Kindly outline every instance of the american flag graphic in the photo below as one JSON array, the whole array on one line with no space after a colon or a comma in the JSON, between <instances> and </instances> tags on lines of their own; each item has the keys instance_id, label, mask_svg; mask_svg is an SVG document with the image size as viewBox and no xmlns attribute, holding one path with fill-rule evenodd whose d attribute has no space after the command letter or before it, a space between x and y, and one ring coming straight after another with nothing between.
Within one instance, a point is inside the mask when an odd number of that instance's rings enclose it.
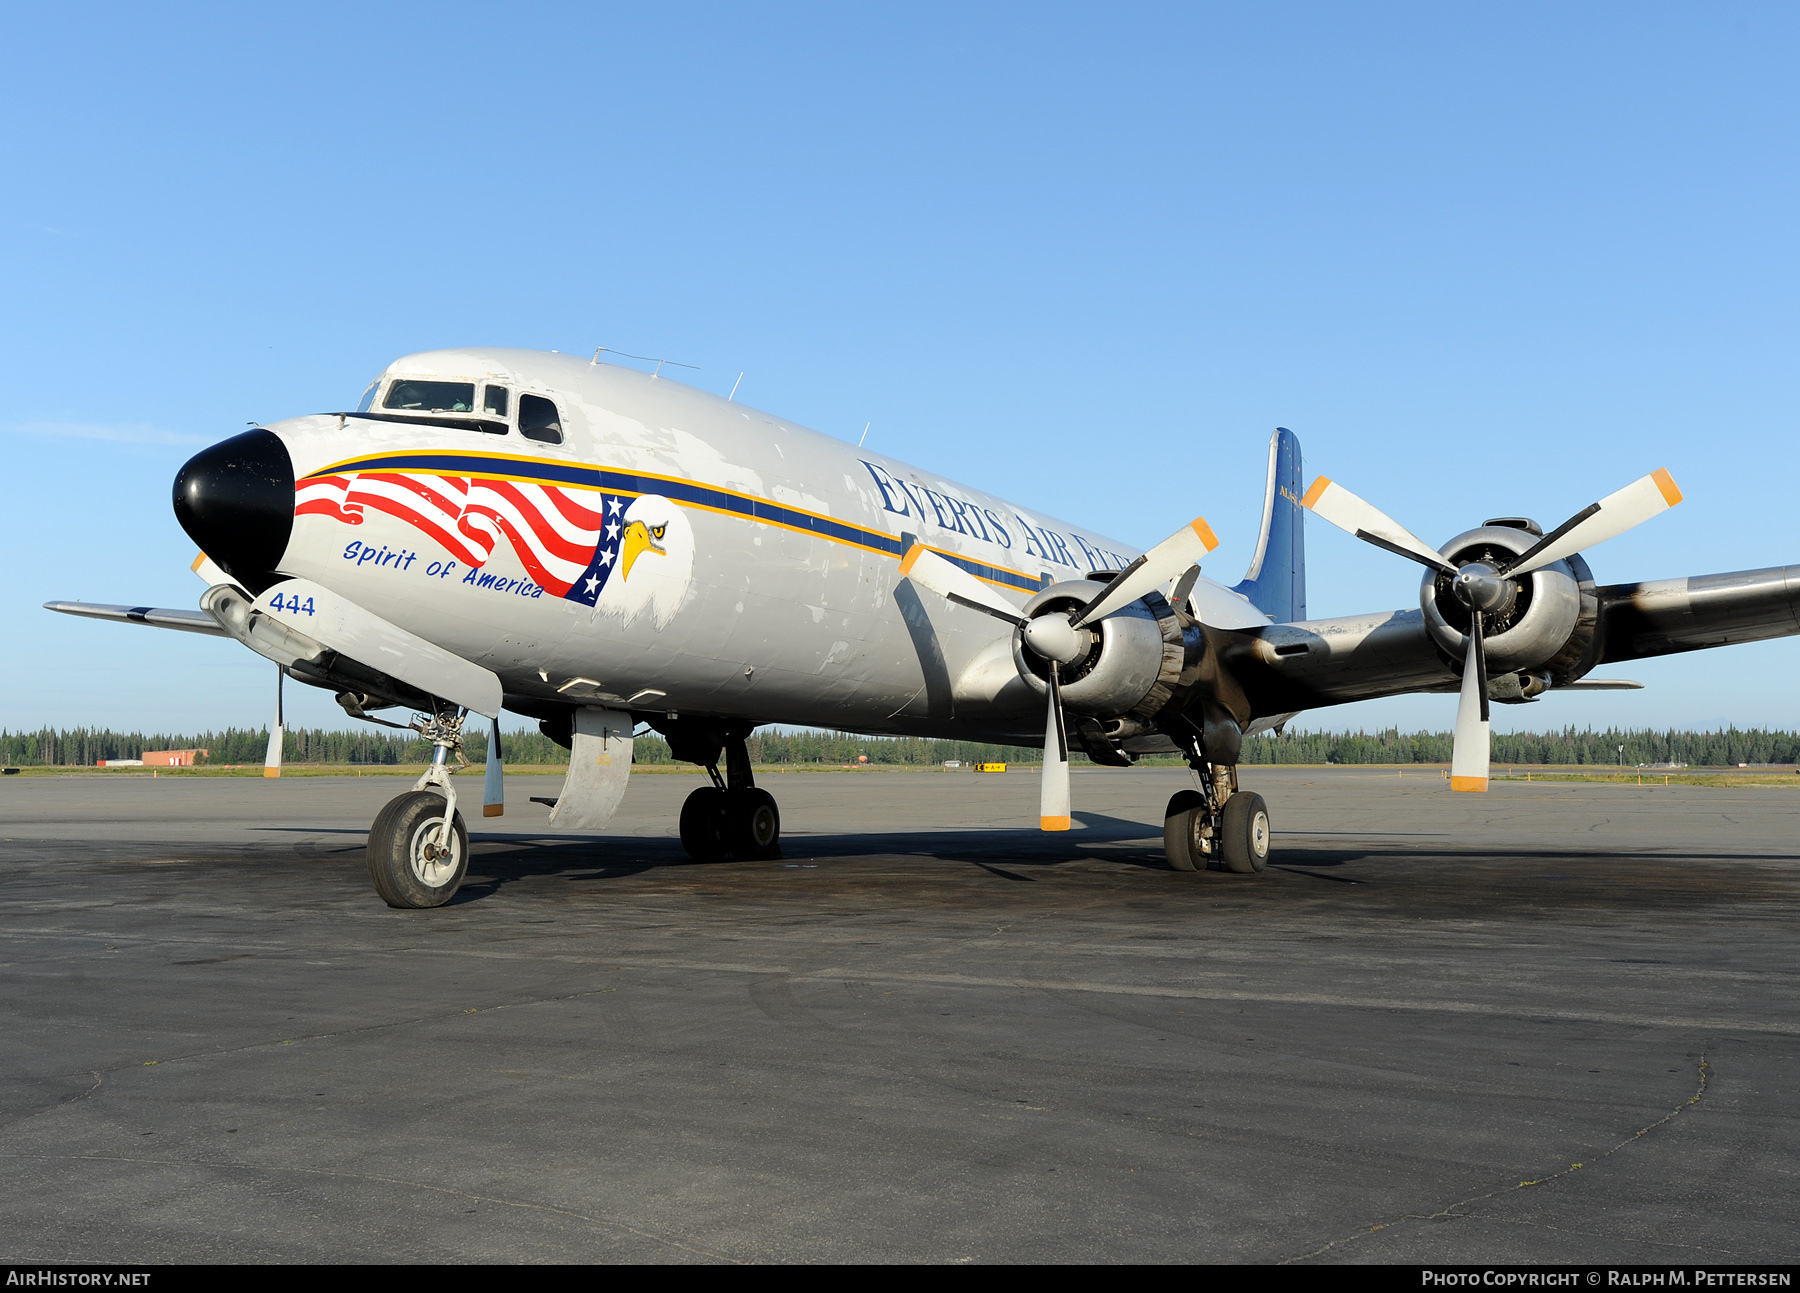
<instances>
[{"instance_id":1,"label":"american flag graphic","mask_svg":"<svg viewBox=\"0 0 1800 1293\"><path fill-rule=\"evenodd\" d=\"M351 525L361 524L368 509L389 514L422 531L470 569L483 567L504 537L532 579L552 595L594 606L619 558L624 513L633 496L512 480L379 471L313 477L297 483L295 515L324 515Z\"/></svg>"}]
</instances>

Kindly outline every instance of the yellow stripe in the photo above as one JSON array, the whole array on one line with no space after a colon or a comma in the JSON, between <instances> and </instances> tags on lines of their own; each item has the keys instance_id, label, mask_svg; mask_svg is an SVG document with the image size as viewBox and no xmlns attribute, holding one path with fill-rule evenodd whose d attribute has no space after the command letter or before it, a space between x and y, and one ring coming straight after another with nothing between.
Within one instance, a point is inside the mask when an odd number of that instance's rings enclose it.
<instances>
[{"instance_id":1,"label":"yellow stripe","mask_svg":"<svg viewBox=\"0 0 1800 1293\"><path fill-rule=\"evenodd\" d=\"M1302 505L1309 509L1314 508L1321 495L1332 483L1330 479L1322 476L1317 477L1302 499Z\"/></svg>"},{"instance_id":2,"label":"yellow stripe","mask_svg":"<svg viewBox=\"0 0 1800 1293\"><path fill-rule=\"evenodd\" d=\"M1190 527L1200 539L1208 552L1216 548L1219 542L1204 517L1194 519Z\"/></svg>"},{"instance_id":3,"label":"yellow stripe","mask_svg":"<svg viewBox=\"0 0 1800 1293\"><path fill-rule=\"evenodd\" d=\"M503 804L485 804L483 807L483 817L495 817L502 816L504 812L504 808Z\"/></svg>"},{"instance_id":4,"label":"yellow stripe","mask_svg":"<svg viewBox=\"0 0 1800 1293\"><path fill-rule=\"evenodd\" d=\"M1485 792L1488 787L1488 778L1484 777L1452 776L1451 785L1453 791L1464 792Z\"/></svg>"},{"instance_id":5,"label":"yellow stripe","mask_svg":"<svg viewBox=\"0 0 1800 1293\"><path fill-rule=\"evenodd\" d=\"M1667 469L1660 468L1651 474L1667 504L1673 506L1681 502L1683 496Z\"/></svg>"},{"instance_id":6,"label":"yellow stripe","mask_svg":"<svg viewBox=\"0 0 1800 1293\"><path fill-rule=\"evenodd\" d=\"M601 467L597 464L482 452L484 457L526 464L625 472L646 479L710 490L753 503L765 503L884 539L895 537L865 525L699 481L633 469ZM767 517L746 515L739 511L675 499L681 507L786 530L809 537L856 547L866 546ZM546 482L495 472L454 472L457 477L535 484L550 484L563 488L609 493L624 497L643 497L638 491L562 481ZM388 458L407 451L390 451L344 460L308 474L300 483L356 470L358 463ZM1202 517L1193 526L1209 552L1219 543ZM1038 577L1028 572L998 565L991 561L980 562L994 569L1036 583ZM400 474L446 474L433 469L389 466L379 469ZM982 581L1015 592L1026 591L1008 582L977 575ZM981 559L939 549L945 555L975 561ZM458 450L426 450L421 453L454 453Z\"/></svg>"},{"instance_id":7,"label":"yellow stripe","mask_svg":"<svg viewBox=\"0 0 1800 1293\"><path fill-rule=\"evenodd\" d=\"M279 766L266 766L263 771L264 778L279 778L281 774L281 770Z\"/></svg>"},{"instance_id":8,"label":"yellow stripe","mask_svg":"<svg viewBox=\"0 0 1800 1293\"><path fill-rule=\"evenodd\" d=\"M1066 831L1071 829L1071 818L1067 816L1054 817L1050 816L1044 816L1039 819L1042 831Z\"/></svg>"},{"instance_id":9,"label":"yellow stripe","mask_svg":"<svg viewBox=\"0 0 1800 1293\"><path fill-rule=\"evenodd\" d=\"M908 576L911 570L921 554L925 550L923 545L915 543L903 556L899 567L900 576Z\"/></svg>"}]
</instances>

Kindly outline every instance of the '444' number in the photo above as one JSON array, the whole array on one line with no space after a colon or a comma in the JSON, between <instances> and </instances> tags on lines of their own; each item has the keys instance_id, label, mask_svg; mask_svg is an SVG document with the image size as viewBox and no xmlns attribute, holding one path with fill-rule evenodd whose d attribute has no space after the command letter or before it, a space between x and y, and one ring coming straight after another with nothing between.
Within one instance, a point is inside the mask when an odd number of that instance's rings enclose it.
<instances>
[{"instance_id":1,"label":"'444' number","mask_svg":"<svg viewBox=\"0 0 1800 1293\"><path fill-rule=\"evenodd\" d=\"M303 601L296 595L285 595L278 592L269 603L271 609L296 614L314 615L315 611L313 598L309 596Z\"/></svg>"}]
</instances>

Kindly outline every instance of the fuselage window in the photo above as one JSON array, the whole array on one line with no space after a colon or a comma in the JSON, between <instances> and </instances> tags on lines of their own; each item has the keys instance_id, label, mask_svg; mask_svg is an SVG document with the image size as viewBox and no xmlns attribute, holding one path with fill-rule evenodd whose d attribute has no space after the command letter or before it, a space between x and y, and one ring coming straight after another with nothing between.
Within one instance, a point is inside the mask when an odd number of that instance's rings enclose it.
<instances>
[{"instance_id":1,"label":"fuselage window","mask_svg":"<svg viewBox=\"0 0 1800 1293\"><path fill-rule=\"evenodd\" d=\"M394 382L384 402L385 408L419 412L452 412L465 413L474 411L475 394L474 383L404 380Z\"/></svg>"},{"instance_id":2,"label":"fuselage window","mask_svg":"<svg viewBox=\"0 0 1800 1293\"><path fill-rule=\"evenodd\" d=\"M561 444L564 438L557 408L551 400L528 394L522 394L519 401L519 430L525 438L549 444Z\"/></svg>"},{"instance_id":3,"label":"fuselage window","mask_svg":"<svg viewBox=\"0 0 1800 1293\"><path fill-rule=\"evenodd\" d=\"M366 413L371 409L380 385L380 378L368 385L355 411L359 413Z\"/></svg>"},{"instance_id":4,"label":"fuselage window","mask_svg":"<svg viewBox=\"0 0 1800 1293\"><path fill-rule=\"evenodd\" d=\"M488 385L484 388L484 412L503 418L507 416L509 391L504 387Z\"/></svg>"}]
</instances>

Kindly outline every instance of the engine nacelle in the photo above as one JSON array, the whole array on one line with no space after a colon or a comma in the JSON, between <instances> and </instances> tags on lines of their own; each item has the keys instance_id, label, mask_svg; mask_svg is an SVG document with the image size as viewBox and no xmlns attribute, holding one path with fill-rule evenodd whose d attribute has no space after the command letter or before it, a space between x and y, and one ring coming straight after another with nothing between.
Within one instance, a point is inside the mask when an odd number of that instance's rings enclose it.
<instances>
[{"instance_id":1,"label":"engine nacelle","mask_svg":"<svg viewBox=\"0 0 1800 1293\"><path fill-rule=\"evenodd\" d=\"M1511 591L1502 603L1484 616L1484 647L1490 675L1548 666L1559 676L1585 655L1598 621L1591 573L1582 559L1576 555L1509 581ZM1435 643L1459 666L1466 653L1471 613L1451 592L1449 575L1428 571L1421 583L1421 605L1427 629ZM1528 550L1540 537L1527 529L1490 524L1455 537L1439 550L1453 566L1479 561L1495 566Z\"/></svg>"},{"instance_id":2,"label":"engine nacelle","mask_svg":"<svg viewBox=\"0 0 1800 1293\"><path fill-rule=\"evenodd\" d=\"M1154 593L1080 630L1086 644L1082 656L1059 671L1064 708L1097 718L1154 717L1168 702L1185 669L1205 648L1197 626L1184 626L1162 595ZM1094 580L1076 580L1054 584L1037 593L1022 610L1027 619L1054 611L1071 611L1086 604L1106 586ZM1048 695L1048 664L1024 648L1022 633L1014 632L1013 659L1022 679L1040 695Z\"/></svg>"}]
</instances>

